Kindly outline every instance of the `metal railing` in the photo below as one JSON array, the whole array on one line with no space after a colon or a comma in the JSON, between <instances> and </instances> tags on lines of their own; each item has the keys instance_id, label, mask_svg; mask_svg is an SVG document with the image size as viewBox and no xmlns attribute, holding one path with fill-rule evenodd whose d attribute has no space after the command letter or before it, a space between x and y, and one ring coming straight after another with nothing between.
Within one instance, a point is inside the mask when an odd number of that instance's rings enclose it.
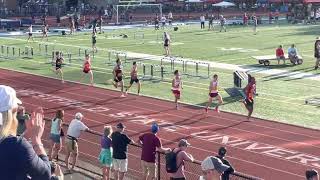
<instances>
[{"instance_id":1,"label":"metal railing","mask_svg":"<svg viewBox=\"0 0 320 180\"><path fill-rule=\"evenodd\" d=\"M141 155L142 147L138 145L130 145L128 152L128 170L127 175L134 179L141 179L142 173L140 163L140 159ZM191 180L198 180L202 173L201 166L201 162L197 160L193 162L184 162L185 167L185 171L186 179ZM93 166L102 167L97 158L100 151L100 146L98 150L97 148L90 147L90 152L80 152L80 157L79 155L80 160L95 165ZM165 154L161 152L157 152L156 159L158 179L169 179L169 176L165 168ZM261 178L250 176L239 172L235 172L229 175L229 180L261 180ZM84 132L84 137L89 135L88 139L96 139L94 143L95 145L99 144L102 133L90 130L90 132ZM88 143L89 140L79 139L79 144L84 143ZM63 126L68 127L68 124L63 123ZM46 121L51 121L51 119L45 118ZM85 167L81 167L81 168L85 170ZM89 173L91 171L88 169ZM47 125L49 124L51 123L47 123Z\"/></svg>"}]
</instances>

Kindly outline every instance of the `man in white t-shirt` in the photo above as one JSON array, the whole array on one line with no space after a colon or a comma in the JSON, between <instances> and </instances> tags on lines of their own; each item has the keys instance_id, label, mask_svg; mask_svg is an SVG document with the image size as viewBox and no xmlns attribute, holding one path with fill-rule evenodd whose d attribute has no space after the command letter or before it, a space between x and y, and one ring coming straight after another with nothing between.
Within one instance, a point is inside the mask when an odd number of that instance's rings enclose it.
<instances>
[{"instance_id":1,"label":"man in white t-shirt","mask_svg":"<svg viewBox=\"0 0 320 180\"><path fill-rule=\"evenodd\" d=\"M163 30L166 24L166 17L164 16L161 17L162 28Z\"/></svg>"},{"instance_id":2,"label":"man in white t-shirt","mask_svg":"<svg viewBox=\"0 0 320 180\"><path fill-rule=\"evenodd\" d=\"M230 167L222 163L222 161L218 158L213 156L209 156L203 160L201 164L201 168L203 172L203 176L201 179L204 177L205 180L221 179L220 178L221 174L230 169Z\"/></svg>"},{"instance_id":3,"label":"man in white t-shirt","mask_svg":"<svg viewBox=\"0 0 320 180\"><path fill-rule=\"evenodd\" d=\"M205 17L206 16L202 15L200 16L201 28L202 29L206 28L205 27Z\"/></svg>"},{"instance_id":4,"label":"man in white t-shirt","mask_svg":"<svg viewBox=\"0 0 320 180\"><path fill-rule=\"evenodd\" d=\"M75 119L73 119L69 125L67 133L66 142L66 147L67 155L65 160L67 168L69 171L74 169L75 164L76 164L78 156L78 146L77 142L79 137L80 137L81 131L90 131L88 127L81 121L83 119L83 115L79 112L75 114ZM69 169L69 158L72 154L73 158L72 167L73 168Z\"/></svg>"}]
</instances>

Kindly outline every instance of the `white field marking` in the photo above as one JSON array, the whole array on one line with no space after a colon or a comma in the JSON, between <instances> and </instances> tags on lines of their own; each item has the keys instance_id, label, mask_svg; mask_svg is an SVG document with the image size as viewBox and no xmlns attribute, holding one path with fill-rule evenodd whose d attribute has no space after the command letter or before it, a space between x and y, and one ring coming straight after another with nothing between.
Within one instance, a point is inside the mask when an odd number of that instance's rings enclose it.
<instances>
[{"instance_id":1,"label":"white field marking","mask_svg":"<svg viewBox=\"0 0 320 180\"><path fill-rule=\"evenodd\" d=\"M269 127L253 124L254 126L266 128L276 131L279 131L288 133L292 134L299 135L311 138L319 138L317 137L316 137L308 135L297 133L290 131L282 130L275 128ZM60 80L59 79L48 76L41 75L37 75L32 73L23 72L23 71L14 70L14 71L22 73L29 74L33 75L47 78L56 80ZM172 102L172 99L162 98L155 97L146 95L143 96L155 99L164 100L170 102ZM203 108L203 106L196 105L189 103L185 103L183 104L190 105L196 107ZM237 121L232 119L221 117L219 117L220 119L233 121L234 122L239 122ZM163 106L158 104L150 103L145 102L145 103L156 106L162 107L166 107L168 106ZM77 82L69 80L69 81L66 82L70 82L74 83L89 86L86 84ZM182 110L180 111L190 112L193 114L198 115L198 113L192 111L188 111ZM215 116L209 115L209 117L218 118ZM116 90L109 89L107 90L114 91L118 91ZM102 93L98 93L98 94L103 95ZM308 127L308 129L312 129L312 128ZM13 71L10 69L6 69L8 70ZM243 116L244 115L238 114L241 116ZM272 121L276 123L278 122L274 121ZM314 130L319 130L317 129L313 129ZM273 120L269 120L267 121L271 121ZM6 68L3 68L1 69L5 69ZM209 122L208 122L206 123L211 123ZM314 113L313 111L312 113ZM289 123L288 125L290 125Z\"/></svg>"},{"instance_id":2,"label":"white field marking","mask_svg":"<svg viewBox=\"0 0 320 180\"><path fill-rule=\"evenodd\" d=\"M303 176L293 173L277 169L257 163L249 161L242 159L237 158L232 156L227 156L231 159L234 159L240 161L242 161L246 163L253 164L269 169L270 169L284 173L296 176L303 177ZM272 158L279 159L283 161L285 161L309 167L313 167L308 165L287 160L272 156L267 155L263 154L266 156L268 156ZM197 147L190 146L190 148L197 150L203 151L209 153L213 153L210 151ZM237 149L251 152L256 154L261 155L261 154L251 150L246 150L236 147L232 147L232 146L229 148L233 148ZM216 144L221 145L220 143L213 141L207 141L201 138L194 137L196 138L203 141L212 143ZM104 125L102 122L100 122L90 119L86 118L86 121L90 121L95 122L99 124ZM175 143L177 142L161 138L163 140L170 143ZM170 132L172 133L180 135L185 136L185 134L177 132ZM126 130L132 132L136 133L140 133L138 132L133 130L128 129ZM66 113L66 115L70 115L70 117L73 117L73 115L68 113ZM130 123L141 125L140 123L136 123L132 122ZM27 104L34 106L36 106L35 105L28 103ZM103 115L109 117L111 116ZM149 125L144 125L147 126ZM89 142L91 141L86 141ZM100 114L99 112L98 114Z\"/></svg>"},{"instance_id":3,"label":"white field marking","mask_svg":"<svg viewBox=\"0 0 320 180\"><path fill-rule=\"evenodd\" d=\"M313 145L308 144L303 142L294 141L286 139L273 136L259 133L251 131L241 129L232 127L229 129L233 129L241 131L253 133L258 135L265 136L284 141L291 142L299 144L302 144L315 147L316 148L320 148L320 147ZM90 96L82 95L75 93L68 92L66 91L60 90L60 92L65 92L66 94L70 94L98 100L100 100L100 98L98 98ZM26 82L21 82L17 80L6 80L12 82L18 81L17 82L26 84L40 87L48 89L50 89L50 87L44 86L37 84L33 84ZM131 108L133 108L140 109L144 111L148 110L151 111L156 112L158 111L148 109L148 108L139 107L125 104L121 105L123 106L127 106ZM145 102L143 103L148 104L155 106L163 107L167 107L168 106L164 106L153 103ZM182 116L174 114L166 113L162 113L171 116L175 116L180 118L184 118L184 116ZM231 120L233 119L219 117L211 116L211 117L218 118L238 122L240 121ZM108 94L105 94L94 92L92 92L101 95L113 97L116 97ZM217 125L219 124L209 123L211 122L201 121L204 123L212 125ZM104 114L98 112L95 114L99 114L104 115ZM294 133L299 135L306 136L298 133ZM200 114L198 113L194 113L198 115ZM218 126L222 126L224 125L220 125ZM279 129L275 129L273 130L277 130ZM191 111L186 111L189 112ZM265 126L260 126L263 127ZM293 132L288 132L291 133Z\"/></svg>"},{"instance_id":4,"label":"white field marking","mask_svg":"<svg viewBox=\"0 0 320 180\"><path fill-rule=\"evenodd\" d=\"M233 47L229 48L220 47L216 47L222 51L225 51L234 52L234 51L246 53L251 52L256 52L260 50L256 49L252 49L240 48Z\"/></svg>"}]
</instances>

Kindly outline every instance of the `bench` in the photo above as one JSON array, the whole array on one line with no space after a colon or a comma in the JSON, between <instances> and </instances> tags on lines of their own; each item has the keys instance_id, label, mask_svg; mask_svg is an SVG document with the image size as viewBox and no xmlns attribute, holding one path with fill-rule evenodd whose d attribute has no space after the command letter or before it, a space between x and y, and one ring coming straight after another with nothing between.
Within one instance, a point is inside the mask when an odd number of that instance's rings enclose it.
<instances>
[{"instance_id":1,"label":"bench","mask_svg":"<svg viewBox=\"0 0 320 180\"><path fill-rule=\"evenodd\" d=\"M265 64L263 65L268 66L270 65L270 61L276 60L276 61L280 60L276 57L276 55L267 55L263 56L253 56L251 57L257 60L258 60L259 64ZM301 56L299 54L298 57L298 62L297 60L298 65L302 64L303 62L303 60ZM288 55L285 55L285 59L283 60L289 60L289 59ZM283 59L279 59L281 60Z\"/></svg>"}]
</instances>

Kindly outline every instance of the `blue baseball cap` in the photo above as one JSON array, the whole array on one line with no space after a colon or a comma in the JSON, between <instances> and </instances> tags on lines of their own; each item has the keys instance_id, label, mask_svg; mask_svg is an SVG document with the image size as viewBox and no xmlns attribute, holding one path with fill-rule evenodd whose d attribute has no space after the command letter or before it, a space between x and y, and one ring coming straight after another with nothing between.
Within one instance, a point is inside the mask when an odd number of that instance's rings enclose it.
<instances>
[{"instance_id":1,"label":"blue baseball cap","mask_svg":"<svg viewBox=\"0 0 320 180\"><path fill-rule=\"evenodd\" d=\"M158 127L157 123L153 123L151 127L152 134L153 132L154 134L158 132L159 130L159 125Z\"/></svg>"}]
</instances>

